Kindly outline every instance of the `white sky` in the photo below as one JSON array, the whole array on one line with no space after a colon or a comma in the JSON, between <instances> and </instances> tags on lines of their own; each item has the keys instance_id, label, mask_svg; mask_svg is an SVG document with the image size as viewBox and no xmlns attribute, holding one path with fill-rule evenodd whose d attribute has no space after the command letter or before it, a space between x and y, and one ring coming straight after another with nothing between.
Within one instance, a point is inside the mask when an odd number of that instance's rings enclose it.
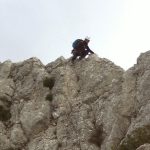
<instances>
[{"instance_id":1,"label":"white sky","mask_svg":"<svg viewBox=\"0 0 150 150\"><path fill-rule=\"evenodd\" d=\"M126 69L133 66L136 62L137 57L143 52L150 50L150 0L0 0L0 61L2 62L10 58L14 62L22 61L31 57L37 57L45 64L55 60L56 59L61 56L67 58L71 57L70 52L72 48L71 46L73 41L78 38L84 39L85 36L91 36L90 48L100 57L109 59L118 65Z\"/></svg>"}]
</instances>

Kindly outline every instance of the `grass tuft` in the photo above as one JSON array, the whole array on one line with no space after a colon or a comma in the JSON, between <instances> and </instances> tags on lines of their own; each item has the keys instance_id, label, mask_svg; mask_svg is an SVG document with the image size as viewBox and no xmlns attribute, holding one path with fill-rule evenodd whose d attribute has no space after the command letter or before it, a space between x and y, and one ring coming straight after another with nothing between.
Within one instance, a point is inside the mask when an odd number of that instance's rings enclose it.
<instances>
[{"instance_id":1,"label":"grass tuft","mask_svg":"<svg viewBox=\"0 0 150 150\"><path fill-rule=\"evenodd\" d=\"M53 87L55 83L55 78L53 77L45 77L45 79L43 81L43 86L46 87L47 87L51 90Z\"/></svg>"}]
</instances>

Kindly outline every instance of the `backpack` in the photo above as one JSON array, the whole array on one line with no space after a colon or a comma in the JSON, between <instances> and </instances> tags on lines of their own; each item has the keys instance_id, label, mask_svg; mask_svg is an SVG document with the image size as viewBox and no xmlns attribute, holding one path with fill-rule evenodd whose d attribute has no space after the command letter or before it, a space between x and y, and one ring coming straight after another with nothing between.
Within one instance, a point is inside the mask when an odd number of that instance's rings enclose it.
<instances>
[{"instance_id":1,"label":"backpack","mask_svg":"<svg viewBox=\"0 0 150 150\"><path fill-rule=\"evenodd\" d=\"M78 39L76 40L72 43L72 47L75 49L84 41L82 39Z\"/></svg>"}]
</instances>

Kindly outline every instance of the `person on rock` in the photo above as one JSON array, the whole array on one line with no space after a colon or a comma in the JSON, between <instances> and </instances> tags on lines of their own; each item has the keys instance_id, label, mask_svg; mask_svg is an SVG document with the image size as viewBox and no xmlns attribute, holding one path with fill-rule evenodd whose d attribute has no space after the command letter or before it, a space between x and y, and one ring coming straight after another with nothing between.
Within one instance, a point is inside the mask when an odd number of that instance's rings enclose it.
<instances>
[{"instance_id":1,"label":"person on rock","mask_svg":"<svg viewBox=\"0 0 150 150\"><path fill-rule=\"evenodd\" d=\"M79 60L80 60L86 57L86 55L90 54L88 53L94 54L94 52L89 48L88 44L90 41L90 40L87 36L84 40L80 39L75 40L72 45L73 49L71 53L74 55L72 56L71 60L73 63L75 59L79 56Z\"/></svg>"}]
</instances>

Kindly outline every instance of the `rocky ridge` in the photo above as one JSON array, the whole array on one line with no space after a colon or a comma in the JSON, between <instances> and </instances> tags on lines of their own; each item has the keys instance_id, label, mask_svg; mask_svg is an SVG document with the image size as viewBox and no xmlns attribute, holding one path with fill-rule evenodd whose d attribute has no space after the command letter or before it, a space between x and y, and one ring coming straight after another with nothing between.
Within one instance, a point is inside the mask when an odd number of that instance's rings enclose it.
<instances>
[{"instance_id":1,"label":"rocky ridge","mask_svg":"<svg viewBox=\"0 0 150 150\"><path fill-rule=\"evenodd\" d=\"M74 64L62 57L44 66L38 58L31 58L22 62L14 63L7 61L0 63L0 150L149 150L150 148L150 74L150 51L149 51L140 55L135 65L126 71L112 62L104 58L100 58L96 55L92 55L87 58L80 61L77 60Z\"/></svg>"}]
</instances>

